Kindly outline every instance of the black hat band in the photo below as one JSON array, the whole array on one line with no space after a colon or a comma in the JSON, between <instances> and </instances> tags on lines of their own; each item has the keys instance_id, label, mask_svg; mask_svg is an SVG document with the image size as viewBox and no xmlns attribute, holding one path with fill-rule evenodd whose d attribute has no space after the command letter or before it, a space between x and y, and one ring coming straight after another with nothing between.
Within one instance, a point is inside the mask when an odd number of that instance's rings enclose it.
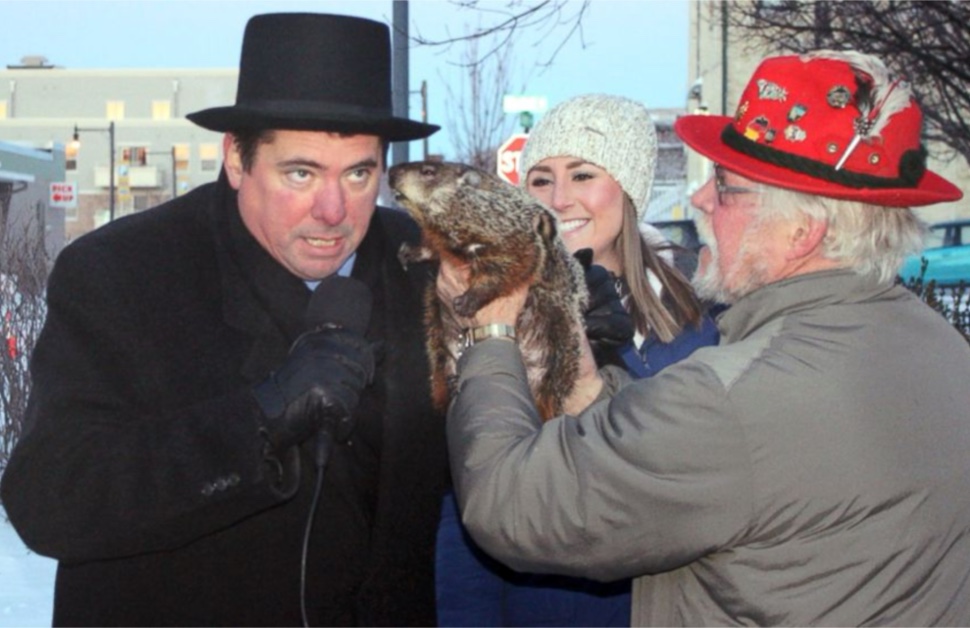
<instances>
[{"instance_id":1,"label":"black hat band","mask_svg":"<svg viewBox=\"0 0 970 628\"><path fill-rule=\"evenodd\" d=\"M338 116L346 116L352 118L387 118L391 113L384 108L323 101L316 101L284 100L280 101L270 100L251 100L236 104L237 109L258 112L288 114L295 114L324 112Z\"/></svg>"},{"instance_id":2,"label":"black hat band","mask_svg":"<svg viewBox=\"0 0 970 628\"><path fill-rule=\"evenodd\" d=\"M896 178L887 178L835 169L834 166L782 151L747 139L736 130L732 124L728 124L721 133L721 138L724 144L737 151L758 160L850 188L859 189L870 188L875 189L916 188L926 169L926 150L922 145L916 150L906 151L900 160L899 168L900 176Z\"/></svg>"}]
</instances>

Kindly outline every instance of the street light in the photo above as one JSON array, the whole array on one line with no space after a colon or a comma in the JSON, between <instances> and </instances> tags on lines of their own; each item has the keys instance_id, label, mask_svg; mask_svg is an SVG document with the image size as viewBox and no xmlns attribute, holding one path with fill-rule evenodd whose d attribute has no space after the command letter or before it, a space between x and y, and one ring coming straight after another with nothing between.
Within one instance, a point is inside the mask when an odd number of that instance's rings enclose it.
<instances>
[{"instance_id":1,"label":"street light","mask_svg":"<svg viewBox=\"0 0 970 628\"><path fill-rule=\"evenodd\" d=\"M108 128L80 128L75 124L74 128L73 139L76 148L80 145L79 136L79 132L108 132L109 136L109 149L110 153L109 166L109 222L114 220L115 214L115 126L114 121L110 121Z\"/></svg>"},{"instance_id":2,"label":"street light","mask_svg":"<svg viewBox=\"0 0 970 628\"><path fill-rule=\"evenodd\" d=\"M171 191L173 200L177 195L177 185L176 168L177 164L176 147L172 145L170 151L147 151L145 155L169 155L171 159L171 184L172 186Z\"/></svg>"}]
</instances>

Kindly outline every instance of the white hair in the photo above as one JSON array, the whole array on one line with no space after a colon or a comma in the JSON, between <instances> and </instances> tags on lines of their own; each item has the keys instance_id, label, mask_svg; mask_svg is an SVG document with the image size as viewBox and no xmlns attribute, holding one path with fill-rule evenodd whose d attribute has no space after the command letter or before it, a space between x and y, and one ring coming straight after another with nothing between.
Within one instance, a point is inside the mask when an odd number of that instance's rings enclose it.
<instances>
[{"instance_id":1,"label":"white hair","mask_svg":"<svg viewBox=\"0 0 970 628\"><path fill-rule=\"evenodd\" d=\"M803 193L765 185L758 214L763 217L775 217L792 220L798 218L799 213L827 223L827 232L822 242L822 254L827 259L835 261L861 275L870 276L885 284L893 284L905 257L921 252L927 227L909 207L888 207Z\"/></svg>"}]
</instances>

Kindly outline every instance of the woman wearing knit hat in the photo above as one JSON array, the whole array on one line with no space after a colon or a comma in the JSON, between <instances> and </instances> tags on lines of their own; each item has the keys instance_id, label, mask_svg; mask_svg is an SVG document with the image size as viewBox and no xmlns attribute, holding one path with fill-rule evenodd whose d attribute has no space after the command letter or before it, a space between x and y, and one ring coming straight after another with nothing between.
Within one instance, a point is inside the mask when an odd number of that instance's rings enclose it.
<instances>
[{"instance_id":1,"label":"woman wearing knit hat","mask_svg":"<svg viewBox=\"0 0 970 628\"><path fill-rule=\"evenodd\" d=\"M717 343L717 333L711 321L703 317L701 306L687 279L664 261L650 241L648 227L641 231L640 225L648 206L657 159L657 136L651 115L642 104L623 97L595 94L578 96L557 106L541 119L525 146L520 163L524 189L558 213L563 238L570 250L593 249L593 262L604 267L617 278L617 285L636 324L635 351L620 351L626 367L642 375L652 375L671 362L687 356L697 347Z\"/></svg>"},{"instance_id":2,"label":"woman wearing knit hat","mask_svg":"<svg viewBox=\"0 0 970 628\"><path fill-rule=\"evenodd\" d=\"M591 248L593 262L610 272L637 328L633 343L597 352L597 361L617 363L639 377L649 376L703 346L718 343L718 333L686 279L662 257L640 225L649 200L657 158L657 136L652 118L644 105L620 96L585 95L572 98L552 109L539 122L528 139L520 160L521 180L525 189L557 214L563 239L572 252ZM630 622L630 581L599 583L582 579L513 572L478 549L462 527L453 495L445 499L439 532L436 571L439 626L484 625L628 626Z\"/></svg>"}]
</instances>

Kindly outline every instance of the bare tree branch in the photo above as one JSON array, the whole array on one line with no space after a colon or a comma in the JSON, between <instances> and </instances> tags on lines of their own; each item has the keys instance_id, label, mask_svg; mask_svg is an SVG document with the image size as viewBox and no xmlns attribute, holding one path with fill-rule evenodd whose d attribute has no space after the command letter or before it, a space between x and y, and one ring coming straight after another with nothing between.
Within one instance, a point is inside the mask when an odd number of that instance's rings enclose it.
<instances>
[{"instance_id":1,"label":"bare tree branch","mask_svg":"<svg viewBox=\"0 0 970 628\"><path fill-rule=\"evenodd\" d=\"M504 48L521 39L529 38L533 47L538 47L552 37L560 38L552 53L538 63L539 67L548 67L566 44L575 37L579 37L582 47L586 47L582 34L582 21L590 4L590 0L542 0L536 3L523 0L507 0L503 4L492 0L448 0L450 4L479 18L478 26L461 34L453 35L448 28L443 36L430 36L421 33L420 24L411 25L412 41L416 45L442 48L447 50L456 43L472 40L483 40L491 42L486 46L479 47L474 58L468 60L464 54L460 65L467 67L480 64L500 54ZM480 22L483 17L487 19L485 23ZM536 33L536 37L528 37Z\"/></svg>"},{"instance_id":2,"label":"bare tree branch","mask_svg":"<svg viewBox=\"0 0 970 628\"><path fill-rule=\"evenodd\" d=\"M514 123L503 110L503 97L510 92L513 45L508 44L479 62L471 62L479 57L479 45L485 42L487 47L492 48L488 38L474 37L463 40L465 47L461 58L468 72L468 78L456 87L443 79L451 105L446 112L446 121L454 146L457 161L467 163L494 173L496 166L496 152L499 145L511 132Z\"/></svg>"},{"instance_id":3,"label":"bare tree branch","mask_svg":"<svg viewBox=\"0 0 970 628\"><path fill-rule=\"evenodd\" d=\"M46 314L44 292L49 264L43 241L43 231L37 228L36 221L17 226L5 225L0 231L0 475L5 468L10 455L22 431L30 383L28 361L41 330Z\"/></svg>"},{"instance_id":4,"label":"bare tree branch","mask_svg":"<svg viewBox=\"0 0 970 628\"><path fill-rule=\"evenodd\" d=\"M819 48L855 49L879 56L898 75L905 77L911 84L926 119L926 139L939 143L970 160L970 53L970 2L951 0L929 2L906 0L877 0L862 2L844 2L836 0L798 1L730 0L729 21L745 42L772 50L800 53Z\"/></svg>"}]
</instances>

